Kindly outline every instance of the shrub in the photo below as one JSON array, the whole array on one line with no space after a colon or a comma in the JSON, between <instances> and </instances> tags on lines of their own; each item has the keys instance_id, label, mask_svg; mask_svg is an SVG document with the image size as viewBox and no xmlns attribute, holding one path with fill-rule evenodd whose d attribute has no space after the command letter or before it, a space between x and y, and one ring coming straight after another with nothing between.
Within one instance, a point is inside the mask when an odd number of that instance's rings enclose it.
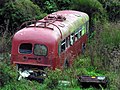
<instances>
[{"instance_id":1,"label":"shrub","mask_svg":"<svg viewBox=\"0 0 120 90\"><path fill-rule=\"evenodd\" d=\"M6 24L5 21L10 21L7 23L8 25L8 27L10 32L14 32L19 25L25 21L33 19L39 19L43 17L43 16L47 14L42 13L41 9L36 5L35 5L29 0L16 0L13 2L14 1L9 1L7 4L6 2L4 6L1 10L0 16L2 16L1 23L2 23Z\"/></svg>"},{"instance_id":2,"label":"shrub","mask_svg":"<svg viewBox=\"0 0 120 90\"><path fill-rule=\"evenodd\" d=\"M104 12L104 9L101 3L97 0L72 0L72 8L76 10L86 12L88 15L89 13L90 18L91 17L95 14L99 13L100 14Z\"/></svg>"},{"instance_id":3,"label":"shrub","mask_svg":"<svg viewBox=\"0 0 120 90\"><path fill-rule=\"evenodd\" d=\"M110 21L119 21L120 16L120 12L119 7L120 9L120 4L119 0L97 0L101 2L103 6L107 11L109 18Z\"/></svg>"},{"instance_id":4,"label":"shrub","mask_svg":"<svg viewBox=\"0 0 120 90\"><path fill-rule=\"evenodd\" d=\"M54 1L55 0L48 0L50 1L45 1L44 5L45 4L44 8L45 6L44 10L45 12L50 13L54 12L58 10L57 5Z\"/></svg>"},{"instance_id":5,"label":"shrub","mask_svg":"<svg viewBox=\"0 0 120 90\"><path fill-rule=\"evenodd\" d=\"M0 80L1 86L3 86L7 84L13 80L13 78L17 77L16 76L16 73L15 72L12 68L8 66L9 65L4 62L0 62Z\"/></svg>"},{"instance_id":6,"label":"shrub","mask_svg":"<svg viewBox=\"0 0 120 90\"><path fill-rule=\"evenodd\" d=\"M101 40L104 45L108 45L112 47L112 46L116 46L119 47L120 43L120 33L119 35L120 31L120 27L118 22L118 24L110 23L108 27L104 28L104 30L101 34L102 38L101 36L102 40Z\"/></svg>"},{"instance_id":7,"label":"shrub","mask_svg":"<svg viewBox=\"0 0 120 90\"><path fill-rule=\"evenodd\" d=\"M63 10L70 9L71 5L71 0L54 0L56 3L59 10Z\"/></svg>"},{"instance_id":8,"label":"shrub","mask_svg":"<svg viewBox=\"0 0 120 90\"><path fill-rule=\"evenodd\" d=\"M45 13L52 13L59 10L63 10L70 9L71 5L71 0L30 0L32 1L38 5Z\"/></svg>"},{"instance_id":9,"label":"shrub","mask_svg":"<svg viewBox=\"0 0 120 90\"><path fill-rule=\"evenodd\" d=\"M21 81L17 81L17 73L16 69L15 69L10 66L8 65L10 64L6 64L3 60L3 62L0 62L0 90L43 90L44 88L44 86L39 84L39 83L34 81L32 82L28 80L22 79Z\"/></svg>"}]
</instances>

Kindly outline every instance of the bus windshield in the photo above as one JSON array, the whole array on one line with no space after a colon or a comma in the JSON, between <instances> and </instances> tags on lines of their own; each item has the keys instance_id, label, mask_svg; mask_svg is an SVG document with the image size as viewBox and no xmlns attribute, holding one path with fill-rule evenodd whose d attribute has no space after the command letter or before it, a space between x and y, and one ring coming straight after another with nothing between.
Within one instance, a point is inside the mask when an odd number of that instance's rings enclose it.
<instances>
[{"instance_id":1,"label":"bus windshield","mask_svg":"<svg viewBox=\"0 0 120 90\"><path fill-rule=\"evenodd\" d=\"M40 56L46 56L48 51L46 46L44 45L39 44L35 44L34 46L34 50L33 51L35 55Z\"/></svg>"}]
</instances>

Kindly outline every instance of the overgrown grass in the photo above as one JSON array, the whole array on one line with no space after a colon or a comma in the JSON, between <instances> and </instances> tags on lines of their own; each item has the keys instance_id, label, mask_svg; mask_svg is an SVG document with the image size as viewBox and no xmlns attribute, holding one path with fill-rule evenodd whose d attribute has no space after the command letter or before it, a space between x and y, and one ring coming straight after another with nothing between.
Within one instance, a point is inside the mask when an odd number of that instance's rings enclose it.
<instances>
[{"instance_id":1,"label":"overgrown grass","mask_svg":"<svg viewBox=\"0 0 120 90\"><path fill-rule=\"evenodd\" d=\"M46 89L51 90L95 90L97 89L92 87L85 89L80 87L82 86L78 83L77 77L82 75L91 76L105 76L105 71L102 71L100 70L96 67L91 66L90 62L90 58L88 57L80 56L82 57L79 57L75 60L73 65L72 67L62 71L58 69L57 69L54 71L48 70L48 78L45 80L44 85L45 83L47 87L46 88ZM68 85L62 84L62 85L58 82L61 81L67 81L71 83Z\"/></svg>"},{"instance_id":2,"label":"overgrown grass","mask_svg":"<svg viewBox=\"0 0 120 90\"><path fill-rule=\"evenodd\" d=\"M48 78L46 78L43 84L37 83L39 82L31 81L23 79L20 81L18 81L16 80L17 76L17 72L14 68L10 67L12 66L3 62L0 63L0 72L2 72L2 74L0 73L1 76L4 83L4 85L0 87L0 90L27 90L25 89L32 90L97 90L97 89L93 87L87 88L81 88L81 85L78 83L77 76L85 75L94 76L104 76L109 77L109 82L110 86L105 89L102 90L119 90L117 89L119 88L115 85L119 85L119 81L118 83L119 78L118 76L119 74L114 72L110 72L100 68L99 66L100 66L98 62L99 62L99 59L97 58L95 58L95 66L91 66L91 62L90 57L86 56L80 56L75 60L71 68L70 68L63 70L56 69L55 71L51 70L47 70L48 74ZM68 81L71 83L67 85L63 84L62 84L58 81ZM101 90L103 89L99 89ZM114 84L115 83L117 84Z\"/></svg>"},{"instance_id":3,"label":"overgrown grass","mask_svg":"<svg viewBox=\"0 0 120 90\"><path fill-rule=\"evenodd\" d=\"M102 39L101 39L103 44L105 45L114 46L119 46L120 44L120 23L114 24L116 23L112 23L108 26L110 27L107 27L103 30L106 30L101 33L102 37Z\"/></svg>"},{"instance_id":4,"label":"overgrown grass","mask_svg":"<svg viewBox=\"0 0 120 90\"><path fill-rule=\"evenodd\" d=\"M97 68L90 65L90 58L88 57L80 56L82 57L78 57L75 61L72 67L61 71L62 70L56 69L55 71L51 70L47 70L48 74L48 78L46 78L43 84L41 84L36 82L23 79L20 81L18 81L16 80L17 76L16 78L17 74L17 71L7 64L3 63L0 64L0 69L2 73L3 71L3 74L1 74L5 83L4 86L0 87L1 90L27 90L25 89L32 90L96 90L96 88L93 88L91 87L87 89L82 89L79 83L78 84L77 76L80 75L98 76L102 76L106 74L105 73L97 69ZM59 80L60 81L68 81L71 83L68 85L60 84Z\"/></svg>"},{"instance_id":5,"label":"overgrown grass","mask_svg":"<svg viewBox=\"0 0 120 90\"><path fill-rule=\"evenodd\" d=\"M11 67L11 65L7 64L4 62L0 62L0 90L44 90L44 85L42 85L39 83L34 81L30 81L25 79L20 80L22 81L17 81L18 72L17 71L15 68Z\"/></svg>"}]
</instances>

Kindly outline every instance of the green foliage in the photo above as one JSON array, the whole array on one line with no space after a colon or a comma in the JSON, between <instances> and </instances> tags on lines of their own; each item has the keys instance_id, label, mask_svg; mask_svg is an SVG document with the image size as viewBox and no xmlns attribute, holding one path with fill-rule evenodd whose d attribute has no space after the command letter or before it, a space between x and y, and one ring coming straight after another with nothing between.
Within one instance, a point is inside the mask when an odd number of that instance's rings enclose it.
<instances>
[{"instance_id":1,"label":"green foliage","mask_svg":"<svg viewBox=\"0 0 120 90\"><path fill-rule=\"evenodd\" d=\"M3 63L0 64L0 69L4 74L3 73L1 77L2 77L5 83L3 87L0 87L0 90L27 90L25 89L32 90L95 90L97 89L92 87L85 89L80 87L79 83L78 85L77 77L78 75L82 75L97 76L105 76L110 77L110 88L115 89L115 84L114 86L112 85L114 82L117 83L117 80L116 75L118 74L112 74L108 72L103 72L103 70L101 70L96 67L91 66L89 62L90 62L90 58L88 57L80 56L82 57L78 57L75 61L74 60L73 67L70 68L62 71L58 69L54 70L56 71L50 70L45 70L48 72L48 76L45 80L43 84L38 83L36 82L23 79L20 81L18 81L16 80L17 72L7 64ZM62 84L58 81L68 81L71 83L68 85ZM109 88L105 89L106 90Z\"/></svg>"},{"instance_id":2,"label":"green foliage","mask_svg":"<svg viewBox=\"0 0 120 90\"><path fill-rule=\"evenodd\" d=\"M17 77L16 76L16 75L13 69L10 67L5 63L4 62L0 62L0 81L2 84L2 86L8 84L11 80L12 82L13 78Z\"/></svg>"},{"instance_id":3,"label":"green foliage","mask_svg":"<svg viewBox=\"0 0 120 90\"><path fill-rule=\"evenodd\" d=\"M46 15L47 14L42 13L41 9L36 5L32 4L34 3L29 0L15 0L17 1L13 2L10 1L4 5L4 6L1 10L0 16L2 17L1 21L3 21L2 23L4 23L4 21L8 20L9 20L9 31L14 32L16 29L16 27L21 26L19 25L25 21L33 19L39 19Z\"/></svg>"},{"instance_id":4,"label":"green foliage","mask_svg":"<svg viewBox=\"0 0 120 90\"><path fill-rule=\"evenodd\" d=\"M30 0L32 1L38 5L39 5L40 9L41 7L42 9L45 13L51 13L59 10L63 10L70 9L71 5L71 0L46 0L48 1L44 0L40 0L42 1L36 0Z\"/></svg>"},{"instance_id":5,"label":"green foliage","mask_svg":"<svg viewBox=\"0 0 120 90\"><path fill-rule=\"evenodd\" d=\"M51 90L56 88L58 85L58 81L60 77L59 78L61 71L58 70L54 71L50 71L52 70L48 71L48 78L45 80L45 84L48 86L46 87L51 89Z\"/></svg>"},{"instance_id":6,"label":"green foliage","mask_svg":"<svg viewBox=\"0 0 120 90\"><path fill-rule=\"evenodd\" d=\"M71 1L72 0L54 0L56 3L59 10L63 10L70 9Z\"/></svg>"},{"instance_id":7,"label":"green foliage","mask_svg":"<svg viewBox=\"0 0 120 90\"><path fill-rule=\"evenodd\" d=\"M89 12L90 10L92 11L93 10L94 11L98 11L103 12L103 8L101 3L97 0L73 0L73 2L72 0L73 4L77 4L72 6L74 7L74 8L81 11L85 11L89 10L89 11L87 12L91 13L93 12Z\"/></svg>"},{"instance_id":8,"label":"green foliage","mask_svg":"<svg viewBox=\"0 0 120 90\"><path fill-rule=\"evenodd\" d=\"M0 8L4 7L5 4L10 1L15 1L13 0L0 0Z\"/></svg>"},{"instance_id":9,"label":"green foliage","mask_svg":"<svg viewBox=\"0 0 120 90\"><path fill-rule=\"evenodd\" d=\"M110 21L119 21L120 15L120 9L119 11L120 5L120 1L118 0L97 0L101 2L103 6L107 11L109 18Z\"/></svg>"},{"instance_id":10,"label":"green foliage","mask_svg":"<svg viewBox=\"0 0 120 90\"><path fill-rule=\"evenodd\" d=\"M109 76L108 81L108 90L119 90L120 86L119 87L120 83L120 73L118 72L114 72L110 71L112 72L107 72L106 75L108 78Z\"/></svg>"},{"instance_id":11,"label":"green foliage","mask_svg":"<svg viewBox=\"0 0 120 90\"><path fill-rule=\"evenodd\" d=\"M58 69L57 69L54 71L48 70L47 73L48 71L48 76L45 80L44 85L45 83L47 87L45 88L51 90L57 90L55 89L61 90L65 90L69 88L75 88L73 87L77 86L77 81L76 83L75 75L74 75L72 70L70 69L63 71L62 71ZM71 83L67 84L69 85L61 83L61 81L67 81Z\"/></svg>"},{"instance_id":12,"label":"green foliage","mask_svg":"<svg viewBox=\"0 0 120 90\"><path fill-rule=\"evenodd\" d=\"M85 75L88 76L86 75L91 76L104 76L105 74L104 72L95 67L91 66L89 62L90 62L90 58L88 57L80 56L82 57L78 57L74 62L72 67L62 71L58 69L57 69L54 71L49 70L47 71L48 73L48 77L45 81L44 84L46 84L46 89L51 90L96 90L96 89L92 87L85 89L81 88L79 84L78 85L77 76ZM59 81L69 81L70 83L71 84L67 85L59 83Z\"/></svg>"},{"instance_id":13,"label":"green foliage","mask_svg":"<svg viewBox=\"0 0 120 90\"><path fill-rule=\"evenodd\" d=\"M54 12L58 10L56 3L55 4L54 0L48 0L50 1L45 1L45 7L44 11L48 13L50 13Z\"/></svg>"},{"instance_id":14,"label":"green foliage","mask_svg":"<svg viewBox=\"0 0 120 90\"><path fill-rule=\"evenodd\" d=\"M89 57L79 57L75 60L74 65L75 66L73 66L76 71L77 75L82 75L95 76L103 76L105 73L102 71L98 69L97 65L99 64L95 63L96 64L98 64L95 66L91 66L91 61Z\"/></svg>"},{"instance_id":15,"label":"green foliage","mask_svg":"<svg viewBox=\"0 0 120 90\"><path fill-rule=\"evenodd\" d=\"M0 35L0 42L1 40L0 47L0 53L6 52L10 52L11 48L11 38L13 37L10 37L9 33L5 35L3 33L4 37L1 37ZM1 55L5 56L3 57L8 59L8 55L6 54L1 54ZM2 33L1 32L1 34L2 34Z\"/></svg>"},{"instance_id":16,"label":"green foliage","mask_svg":"<svg viewBox=\"0 0 120 90\"><path fill-rule=\"evenodd\" d=\"M43 90L44 89L44 85L40 85L38 82L30 81L23 79L21 81L17 81L17 72L15 67L15 69L10 66L8 66L10 65L5 63L5 62L0 62L0 90Z\"/></svg>"},{"instance_id":17,"label":"green foliage","mask_svg":"<svg viewBox=\"0 0 120 90\"><path fill-rule=\"evenodd\" d=\"M14 80L15 81L10 82L6 85L5 86L0 88L0 90L44 90L43 87L44 86L42 86L37 82L31 81L33 82L26 80L23 79L22 81L18 81Z\"/></svg>"},{"instance_id":18,"label":"green foliage","mask_svg":"<svg viewBox=\"0 0 120 90\"><path fill-rule=\"evenodd\" d=\"M120 28L118 23L118 25L116 24L110 24L109 26L105 28L103 32L101 33L102 37L101 36L102 40L101 41L103 42L101 43L110 47L115 46L119 46L120 44Z\"/></svg>"}]
</instances>

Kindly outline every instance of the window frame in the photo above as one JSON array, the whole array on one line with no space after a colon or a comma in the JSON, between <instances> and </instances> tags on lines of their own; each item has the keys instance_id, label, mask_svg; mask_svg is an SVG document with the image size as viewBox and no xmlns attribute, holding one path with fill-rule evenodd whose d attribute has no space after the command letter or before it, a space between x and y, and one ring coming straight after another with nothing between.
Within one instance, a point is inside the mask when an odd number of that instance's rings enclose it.
<instances>
[{"instance_id":1,"label":"window frame","mask_svg":"<svg viewBox=\"0 0 120 90\"><path fill-rule=\"evenodd\" d=\"M75 33L75 42L78 41L79 37L80 39L79 31L78 29Z\"/></svg>"},{"instance_id":2,"label":"window frame","mask_svg":"<svg viewBox=\"0 0 120 90\"><path fill-rule=\"evenodd\" d=\"M18 48L18 52L21 54L32 54L33 50L32 51L33 46L32 43L20 43L19 47ZM31 52L29 53L24 53L20 52L20 48L22 44L30 44L31 46Z\"/></svg>"},{"instance_id":3,"label":"window frame","mask_svg":"<svg viewBox=\"0 0 120 90\"><path fill-rule=\"evenodd\" d=\"M42 44L34 44L33 53L34 55L39 56L47 56L48 54L48 47L46 45ZM45 46L47 51L46 54L47 55L37 55L34 53L35 45L38 45Z\"/></svg>"},{"instance_id":4,"label":"window frame","mask_svg":"<svg viewBox=\"0 0 120 90\"><path fill-rule=\"evenodd\" d=\"M75 41L75 36L74 31L71 35L70 33L70 42L69 43L71 47L74 43Z\"/></svg>"},{"instance_id":5,"label":"window frame","mask_svg":"<svg viewBox=\"0 0 120 90\"><path fill-rule=\"evenodd\" d=\"M80 26L79 31L79 38L81 38L82 34L82 26Z\"/></svg>"},{"instance_id":6,"label":"window frame","mask_svg":"<svg viewBox=\"0 0 120 90\"><path fill-rule=\"evenodd\" d=\"M69 48L70 46L70 36L66 37L66 48Z\"/></svg>"},{"instance_id":7,"label":"window frame","mask_svg":"<svg viewBox=\"0 0 120 90\"><path fill-rule=\"evenodd\" d=\"M60 44L61 49L60 53L65 51L66 49L66 38L61 41L61 46ZM63 51L62 46L63 45L64 45L65 43L65 49ZM63 43L63 41L64 41L64 42Z\"/></svg>"}]
</instances>

